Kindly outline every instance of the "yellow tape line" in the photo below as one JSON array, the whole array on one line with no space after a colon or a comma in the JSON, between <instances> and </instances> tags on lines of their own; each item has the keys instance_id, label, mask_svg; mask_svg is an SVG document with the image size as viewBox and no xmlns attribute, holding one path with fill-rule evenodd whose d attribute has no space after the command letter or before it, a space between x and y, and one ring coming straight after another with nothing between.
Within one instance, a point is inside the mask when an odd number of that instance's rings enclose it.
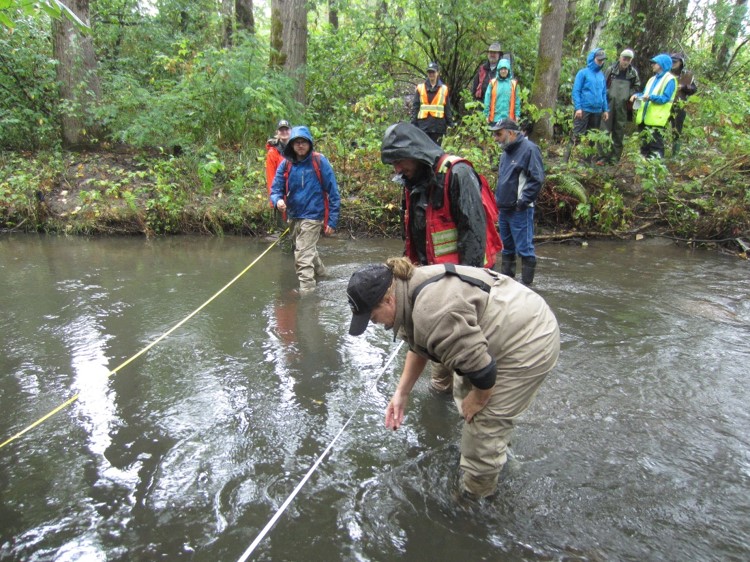
<instances>
[{"instance_id":1,"label":"yellow tape line","mask_svg":"<svg viewBox=\"0 0 750 562\"><path fill-rule=\"evenodd\" d=\"M288 227L271 245L243 270L205 302L186 317L145 347L140 351L109 372L107 377L113 375L149 350L184 324L214 300L241 277L261 259L289 232ZM22 436L54 415L79 399L81 393L76 394L28 426L0 444L0 449Z\"/></svg>"}]
</instances>

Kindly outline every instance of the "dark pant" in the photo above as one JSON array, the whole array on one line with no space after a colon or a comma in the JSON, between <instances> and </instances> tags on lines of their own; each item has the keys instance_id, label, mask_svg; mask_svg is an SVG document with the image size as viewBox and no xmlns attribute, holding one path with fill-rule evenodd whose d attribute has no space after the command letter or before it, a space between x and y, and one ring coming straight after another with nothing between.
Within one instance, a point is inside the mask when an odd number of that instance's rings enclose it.
<instances>
[{"instance_id":1,"label":"dark pant","mask_svg":"<svg viewBox=\"0 0 750 562\"><path fill-rule=\"evenodd\" d=\"M639 133L641 136L641 146L640 151L642 156L646 158L651 158L655 157L664 158L664 136L663 138L664 127L645 126L642 123L639 127Z\"/></svg>"},{"instance_id":2,"label":"dark pant","mask_svg":"<svg viewBox=\"0 0 750 562\"><path fill-rule=\"evenodd\" d=\"M574 145L578 144L580 137L590 130L596 130L601 129L601 125L602 113L590 113L583 110L581 118L574 118L571 140L569 143L564 156L564 160L566 163L569 159L572 148Z\"/></svg>"},{"instance_id":3,"label":"dark pant","mask_svg":"<svg viewBox=\"0 0 750 562\"><path fill-rule=\"evenodd\" d=\"M444 135L443 133L426 133L429 138L434 141L437 145L441 145L442 139Z\"/></svg>"},{"instance_id":4,"label":"dark pant","mask_svg":"<svg viewBox=\"0 0 750 562\"><path fill-rule=\"evenodd\" d=\"M674 111L670 121L672 128L673 156L677 155L680 149L681 144L680 140L686 116L686 110L682 107L680 107Z\"/></svg>"},{"instance_id":5,"label":"dark pant","mask_svg":"<svg viewBox=\"0 0 750 562\"><path fill-rule=\"evenodd\" d=\"M673 138L676 142L680 137L681 136L686 116L686 109L680 109L675 111L673 115L670 119L672 126L673 134Z\"/></svg>"},{"instance_id":6,"label":"dark pant","mask_svg":"<svg viewBox=\"0 0 750 562\"><path fill-rule=\"evenodd\" d=\"M625 127L628 121L628 115L626 103L620 100L614 100L610 99L610 107L609 118L605 123L604 128L609 131L611 135L612 145L611 151L603 151L603 155L612 160L619 161L623 151L623 144L625 132Z\"/></svg>"}]
</instances>

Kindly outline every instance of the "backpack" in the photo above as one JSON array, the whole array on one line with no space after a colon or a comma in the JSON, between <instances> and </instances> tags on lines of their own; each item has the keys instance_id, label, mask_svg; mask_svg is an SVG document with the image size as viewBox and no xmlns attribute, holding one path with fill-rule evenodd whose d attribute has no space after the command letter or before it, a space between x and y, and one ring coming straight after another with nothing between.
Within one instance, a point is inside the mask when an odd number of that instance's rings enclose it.
<instances>
[{"instance_id":1,"label":"backpack","mask_svg":"<svg viewBox=\"0 0 750 562\"><path fill-rule=\"evenodd\" d=\"M314 151L312 153L312 161L313 167L322 189L323 185L322 175L320 169L321 154ZM290 170L288 164L289 160L284 160L281 165L285 166L284 167L285 194L284 199L286 202L286 196L288 193L288 181ZM324 227L328 224L329 210L329 205L327 192L323 191L324 204L325 208L324 221L323 223Z\"/></svg>"},{"instance_id":2,"label":"backpack","mask_svg":"<svg viewBox=\"0 0 750 562\"><path fill-rule=\"evenodd\" d=\"M487 260L487 267L491 268L494 264L496 254L501 251L503 247L502 242L496 227L499 215L494 195L484 175L480 174L474 170L473 166L470 161L458 156L444 154L439 160L436 167L436 171L445 175L444 186L444 193L448 193L451 174L450 169L457 163L465 163L470 166L479 180L482 204L484 209L486 222L486 244L485 253Z\"/></svg>"}]
</instances>

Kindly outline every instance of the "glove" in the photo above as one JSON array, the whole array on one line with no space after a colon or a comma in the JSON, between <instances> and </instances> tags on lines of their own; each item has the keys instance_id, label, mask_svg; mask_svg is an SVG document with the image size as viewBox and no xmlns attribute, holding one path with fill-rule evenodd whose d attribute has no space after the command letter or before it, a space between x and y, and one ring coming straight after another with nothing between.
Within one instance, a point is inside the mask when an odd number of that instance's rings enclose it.
<instances>
[{"instance_id":1,"label":"glove","mask_svg":"<svg viewBox=\"0 0 750 562\"><path fill-rule=\"evenodd\" d=\"M523 211L527 209L529 204L523 200L519 199L516 203L516 210L519 211Z\"/></svg>"}]
</instances>

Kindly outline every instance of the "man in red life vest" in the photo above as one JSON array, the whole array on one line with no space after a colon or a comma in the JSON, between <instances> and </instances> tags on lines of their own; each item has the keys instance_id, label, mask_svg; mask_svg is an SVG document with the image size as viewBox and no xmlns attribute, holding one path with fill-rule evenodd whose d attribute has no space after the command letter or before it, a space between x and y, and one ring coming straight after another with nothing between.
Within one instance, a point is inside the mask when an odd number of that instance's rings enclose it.
<instances>
[{"instance_id":1,"label":"man in red life vest","mask_svg":"<svg viewBox=\"0 0 750 562\"><path fill-rule=\"evenodd\" d=\"M487 61L480 65L474 77L471 92L473 98L477 101L484 102L486 91L491 80L497 76L497 72L498 64L503 54L500 43L494 42L488 47L487 56Z\"/></svg>"},{"instance_id":2,"label":"man in red life vest","mask_svg":"<svg viewBox=\"0 0 750 562\"><path fill-rule=\"evenodd\" d=\"M450 263L480 267L492 267L496 254L502 247L495 225L497 214L494 198L484 178L478 175L467 160L448 155L421 130L407 123L399 123L388 127L381 144L381 159L384 164L392 165L404 187L402 206L404 222L405 254L416 265L430 265L438 263ZM438 364L433 364L432 388L442 392L450 392L453 374Z\"/></svg>"}]
</instances>

